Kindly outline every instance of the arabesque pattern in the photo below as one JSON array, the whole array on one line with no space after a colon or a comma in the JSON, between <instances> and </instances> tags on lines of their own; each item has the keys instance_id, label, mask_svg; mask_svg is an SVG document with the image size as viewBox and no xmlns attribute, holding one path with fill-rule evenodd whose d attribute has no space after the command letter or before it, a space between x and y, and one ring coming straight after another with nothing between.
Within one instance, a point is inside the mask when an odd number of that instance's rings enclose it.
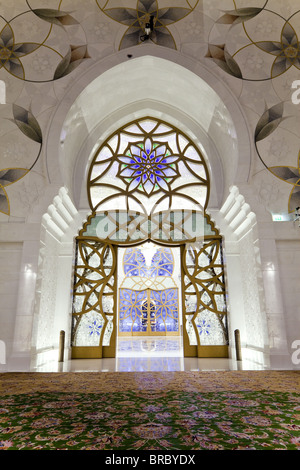
<instances>
[{"instance_id":1,"label":"arabesque pattern","mask_svg":"<svg viewBox=\"0 0 300 470\"><path fill-rule=\"evenodd\" d=\"M185 298L185 305L184 314L188 333L191 345L204 346L221 346L228 345L227 314L224 272L224 267L222 253L222 241L220 236L210 240L204 240L202 244L194 244L186 247L183 251L182 264L183 274L183 280L182 284Z\"/></svg>"},{"instance_id":2,"label":"arabesque pattern","mask_svg":"<svg viewBox=\"0 0 300 470\"><path fill-rule=\"evenodd\" d=\"M113 247L105 243L88 240L77 240L76 261L74 277L73 298L73 314L72 345L73 347L109 345L115 316L115 304L114 300L116 285L115 272L116 264L115 253Z\"/></svg>"}]
</instances>

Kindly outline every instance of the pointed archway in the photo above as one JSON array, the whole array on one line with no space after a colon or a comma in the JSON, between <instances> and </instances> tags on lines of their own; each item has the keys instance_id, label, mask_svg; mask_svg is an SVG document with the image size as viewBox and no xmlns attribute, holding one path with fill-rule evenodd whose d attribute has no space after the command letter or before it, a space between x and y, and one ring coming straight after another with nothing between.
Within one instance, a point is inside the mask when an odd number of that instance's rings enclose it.
<instances>
[{"instance_id":1,"label":"pointed archway","mask_svg":"<svg viewBox=\"0 0 300 470\"><path fill-rule=\"evenodd\" d=\"M92 213L76 240L76 258L74 284L72 349L73 357L114 357L117 331L117 247L137 245L147 240L152 241L166 247L181 246L181 278L184 350L186 356L228 356L228 337L224 272L221 237L206 212L210 191L209 171L203 155L190 138L170 124L152 117L146 117L137 121L131 122L116 131L98 149L91 164L88 177L88 195ZM141 318L143 308L140 304Z\"/></svg>"}]
</instances>

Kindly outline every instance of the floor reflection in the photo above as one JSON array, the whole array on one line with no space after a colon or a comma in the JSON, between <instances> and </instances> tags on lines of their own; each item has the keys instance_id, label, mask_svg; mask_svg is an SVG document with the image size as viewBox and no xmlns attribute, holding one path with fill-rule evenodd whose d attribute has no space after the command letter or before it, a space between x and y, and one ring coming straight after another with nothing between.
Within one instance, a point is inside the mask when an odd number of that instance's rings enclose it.
<instances>
[{"instance_id":1,"label":"floor reflection","mask_svg":"<svg viewBox=\"0 0 300 470\"><path fill-rule=\"evenodd\" d=\"M57 359L49 361L43 361L38 364L36 363L31 369L37 372L135 372L158 371L215 371L238 370L262 370L266 368L264 364L245 360L241 361L237 361L229 358L191 358L183 357L183 350L182 337L121 337L118 342L116 358L66 360L62 363L58 363Z\"/></svg>"},{"instance_id":2,"label":"floor reflection","mask_svg":"<svg viewBox=\"0 0 300 470\"><path fill-rule=\"evenodd\" d=\"M183 348L182 339L180 336L172 337L160 337L147 336L143 337L120 337L118 341L117 350L117 358L125 357L138 356L138 357L158 355L170 356L183 357Z\"/></svg>"}]
</instances>

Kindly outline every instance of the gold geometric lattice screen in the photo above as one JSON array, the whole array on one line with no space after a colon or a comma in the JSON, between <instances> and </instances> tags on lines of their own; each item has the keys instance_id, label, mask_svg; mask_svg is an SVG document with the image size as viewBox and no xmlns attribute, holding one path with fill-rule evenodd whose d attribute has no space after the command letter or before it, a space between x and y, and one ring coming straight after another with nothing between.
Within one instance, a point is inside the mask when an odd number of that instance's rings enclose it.
<instances>
[{"instance_id":1,"label":"gold geometric lattice screen","mask_svg":"<svg viewBox=\"0 0 300 470\"><path fill-rule=\"evenodd\" d=\"M226 356L228 352L226 297L222 251L222 238L206 212L210 191L210 178L206 160L191 138L167 123L150 116L127 124L113 133L96 151L88 172L87 188L91 213L77 238L77 253L74 288L72 347L73 355L92 352L99 355L93 357L114 357L117 332L117 257L118 247L127 247L149 241L171 248L181 246L181 295L177 294L178 301L174 302L174 291L165 291L170 287L155 288L149 298L142 299L139 318L145 314L145 306L153 313L153 306L168 302L181 308L183 319L184 354L188 356ZM176 308L171 308L175 311L167 317L178 320ZM156 316L156 326L163 317ZM130 303L136 303L132 296ZM162 330L166 321L160 324ZM142 286L139 291L146 291Z\"/></svg>"},{"instance_id":2,"label":"gold geometric lattice screen","mask_svg":"<svg viewBox=\"0 0 300 470\"><path fill-rule=\"evenodd\" d=\"M226 295L224 273L224 267L222 249L222 238L219 237L211 239L206 239L202 242L190 244L182 248L182 286L184 302L183 309L184 322L186 326L185 330L189 338L187 349L188 355L207 356L227 356L228 348L228 339L227 318ZM197 354L194 353L197 348Z\"/></svg>"},{"instance_id":3,"label":"gold geometric lattice screen","mask_svg":"<svg viewBox=\"0 0 300 470\"><path fill-rule=\"evenodd\" d=\"M95 353L98 357L102 357L102 346L107 347L113 347L112 332L115 327L116 303L116 252L114 247L110 244L78 237L76 247L76 256L74 276L73 301L73 307L72 318L73 322L71 344L72 342L72 354L74 358L80 350L80 356L84 355L83 348L88 358Z\"/></svg>"}]
</instances>

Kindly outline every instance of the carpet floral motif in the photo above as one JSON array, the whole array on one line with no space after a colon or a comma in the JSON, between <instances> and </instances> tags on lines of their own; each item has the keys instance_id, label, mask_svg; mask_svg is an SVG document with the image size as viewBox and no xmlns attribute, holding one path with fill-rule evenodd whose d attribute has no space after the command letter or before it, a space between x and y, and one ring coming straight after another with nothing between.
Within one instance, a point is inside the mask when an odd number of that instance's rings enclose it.
<instances>
[{"instance_id":1,"label":"carpet floral motif","mask_svg":"<svg viewBox=\"0 0 300 470\"><path fill-rule=\"evenodd\" d=\"M163 389L159 381L155 383L156 374L140 374L140 379L134 374L130 376L133 384L130 390L128 379L123 383L123 387L106 389L113 376L104 376L104 386L99 382L98 391L86 390L74 391L72 386L58 393L57 382L52 382L52 388L44 391L33 384L32 392L13 393L1 394L0 409L0 450L7 450L54 450L58 449L73 450L270 450L300 450L300 393L288 388L284 391L277 387L270 387L270 381L266 380L265 387L256 385L256 390L251 390L251 381L240 381L240 386L235 389L232 385L225 391L221 373L213 391L210 381L218 376L213 374L201 375L196 381L195 376L190 375L192 388L187 390L175 385L174 374ZM288 377L296 379L294 386L299 389L299 376L295 374ZM203 377L208 379L208 388L203 383ZM283 384L286 377L279 374L278 379L283 378ZM237 373L237 378L248 377ZM235 377L229 374L226 378ZM265 376L263 372L259 380ZM82 374L75 374L78 378Z\"/></svg>"}]
</instances>

